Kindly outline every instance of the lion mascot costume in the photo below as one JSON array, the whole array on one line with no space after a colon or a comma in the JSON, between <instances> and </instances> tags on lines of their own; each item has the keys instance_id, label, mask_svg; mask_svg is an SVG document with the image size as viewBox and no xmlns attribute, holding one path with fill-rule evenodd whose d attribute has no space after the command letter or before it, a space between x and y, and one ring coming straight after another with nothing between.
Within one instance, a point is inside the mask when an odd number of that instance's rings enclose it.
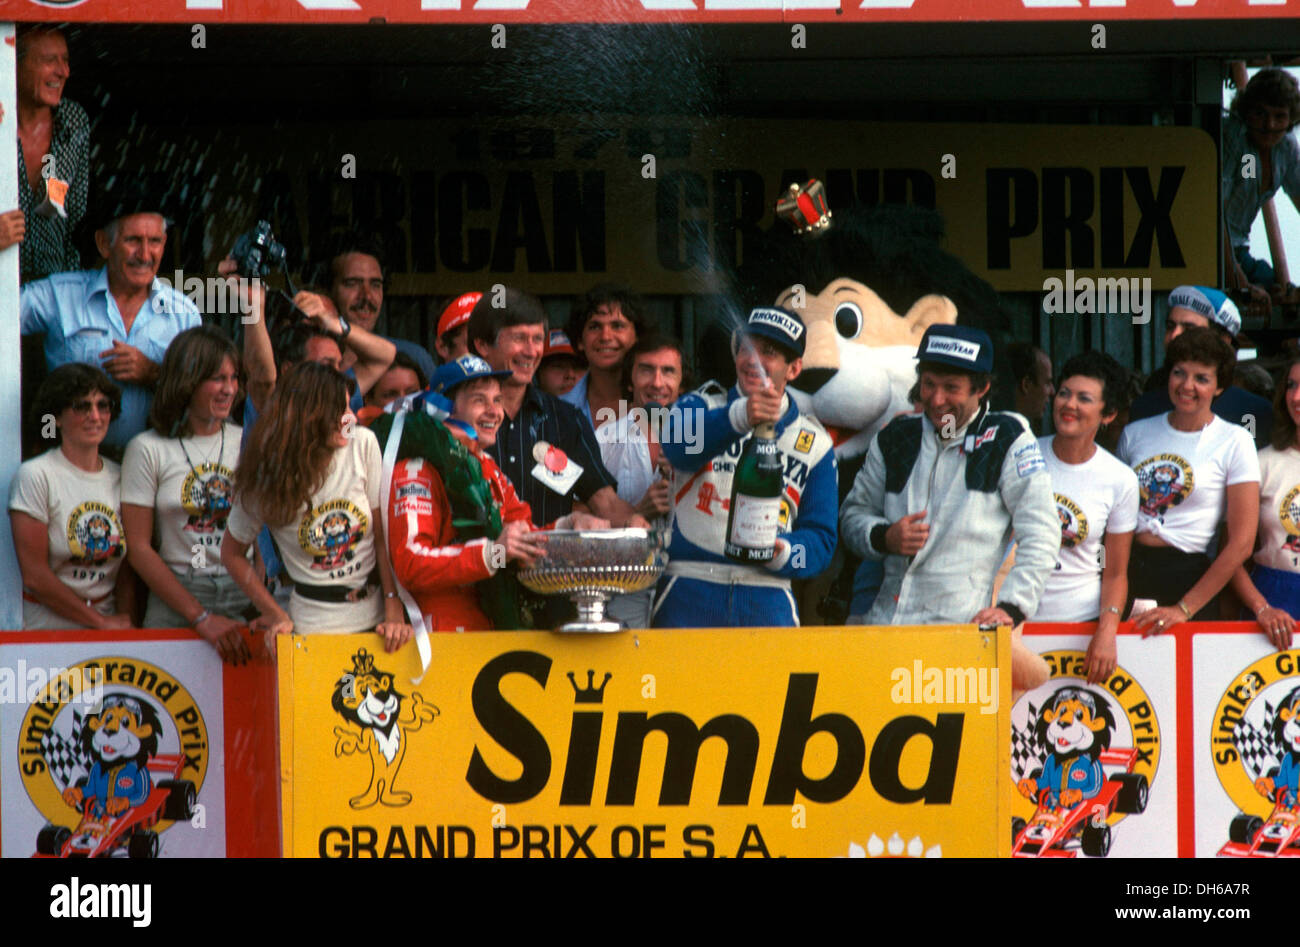
<instances>
[{"instance_id":1,"label":"lion mascot costume","mask_svg":"<svg viewBox=\"0 0 1300 947\"><path fill-rule=\"evenodd\" d=\"M821 184L814 180L800 188L793 185L777 206L778 219L737 275L740 298L769 301L801 313L808 332L802 373L792 384L793 396L828 429L836 446L841 501L851 488L873 437L893 418L916 407L909 395L917 381L915 354L926 328L936 323L969 325L987 331L1000 353L1009 341L1009 321L996 291L942 246L945 234L943 219L935 210L903 205L859 206L829 211ZM830 570L801 589L800 613L837 625L848 615L857 562L841 548ZM1046 679L1046 668L1037 656L1018 646L1014 670L1017 688L1031 688ZM995 366L995 389L1008 373L1000 358Z\"/></svg>"}]
</instances>

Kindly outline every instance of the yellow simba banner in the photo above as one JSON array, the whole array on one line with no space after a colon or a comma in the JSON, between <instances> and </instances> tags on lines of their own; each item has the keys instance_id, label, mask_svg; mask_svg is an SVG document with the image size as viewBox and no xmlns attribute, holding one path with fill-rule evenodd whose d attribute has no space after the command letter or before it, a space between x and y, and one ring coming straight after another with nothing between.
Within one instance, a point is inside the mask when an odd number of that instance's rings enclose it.
<instances>
[{"instance_id":1,"label":"yellow simba banner","mask_svg":"<svg viewBox=\"0 0 1300 947\"><path fill-rule=\"evenodd\" d=\"M564 636L546 633L486 633L434 636L432 665L417 685L419 666L414 647L390 656L375 635L299 637L279 640L284 854L308 857L576 857L987 856L1008 854L1010 802L1000 773L1008 766L1010 684L1008 636L967 627L643 631L604 636Z\"/></svg>"}]
</instances>

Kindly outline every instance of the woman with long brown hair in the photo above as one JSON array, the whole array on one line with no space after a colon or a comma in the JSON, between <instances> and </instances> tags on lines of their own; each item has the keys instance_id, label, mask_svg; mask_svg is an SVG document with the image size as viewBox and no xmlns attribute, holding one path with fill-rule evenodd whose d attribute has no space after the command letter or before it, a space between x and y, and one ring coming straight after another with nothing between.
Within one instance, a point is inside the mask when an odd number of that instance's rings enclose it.
<instances>
[{"instance_id":1,"label":"woman with long brown hair","mask_svg":"<svg viewBox=\"0 0 1300 947\"><path fill-rule=\"evenodd\" d=\"M1252 560L1233 574L1233 588L1279 651L1291 648L1296 617L1300 615L1300 357L1292 357L1275 392L1271 444L1258 452L1261 472L1258 542Z\"/></svg>"},{"instance_id":2,"label":"woman with long brown hair","mask_svg":"<svg viewBox=\"0 0 1300 947\"><path fill-rule=\"evenodd\" d=\"M132 567L145 579L151 591L144 621L145 627L192 627L228 661L240 663L249 656L239 628L250 601L221 564L220 548L229 514L233 473L239 458L242 428L228 420L239 393L239 356L234 344L216 327L202 326L183 331L170 344L161 364L150 415L150 427L128 444L123 461L122 510Z\"/></svg>"},{"instance_id":3,"label":"woman with long brown hair","mask_svg":"<svg viewBox=\"0 0 1300 947\"><path fill-rule=\"evenodd\" d=\"M261 613L254 626L275 633L349 633L375 629L384 639L389 651L401 646L411 635L389 565L380 512L381 454L374 433L358 425L350 409L347 378L336 370L310 361L294 365L279 381L264 411L251 431L235 476L234 501L222 547L222 562ZM287 615L261 584L245 556L263 524L268 526L294 586Z\"/></svg>"},{"instance_id":4,"label":"woman with long brown hair","mask_svg":"<svg viewBox=\"0 0 1300 947\"><path fill-rule=\"evenodd\" d=\"M121 409L121 389L99 369L79 362L56 367L39 387L33 406L34 414L56 446L21 465L10 487L9 506L14 543L23 581L23 627L27 629L131 628L134 576L126 562L126 542L120 522L120 467L98 453L110 425Z\"/></svg>"}]
</instances>

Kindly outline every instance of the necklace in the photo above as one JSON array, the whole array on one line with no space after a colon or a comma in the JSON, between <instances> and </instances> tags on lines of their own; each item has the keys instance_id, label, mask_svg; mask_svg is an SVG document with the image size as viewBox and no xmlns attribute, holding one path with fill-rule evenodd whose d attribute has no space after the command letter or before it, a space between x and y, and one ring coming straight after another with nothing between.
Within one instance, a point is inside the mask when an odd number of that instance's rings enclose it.
<instances>
[{"instance_id":1,"label":"necklace","mask_svg":"<svg viewBox=\"0 0 1300 947\"><path fill-rule=\"evenodd\" d=\"M178 435L177 440L182 452L194 478L195 483L199 486L202 496L202 508L205 515L210 515L212 511L212 498L207 488L186 449L182 437ZM219 466L224 459L224 446L225 422L222 421L220 431L221 438L217 458L217 463ZM211 463L210 457L205 458L205 462Z\"/></svg>"}]
</instances>

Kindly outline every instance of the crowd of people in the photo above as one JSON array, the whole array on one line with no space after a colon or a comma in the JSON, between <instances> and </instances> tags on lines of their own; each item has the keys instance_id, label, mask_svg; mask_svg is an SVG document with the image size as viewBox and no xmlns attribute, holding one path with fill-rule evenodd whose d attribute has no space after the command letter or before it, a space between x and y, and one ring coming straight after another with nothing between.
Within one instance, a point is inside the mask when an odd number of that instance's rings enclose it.
<instances>
[{"instance_id":1,"label":"crowd of people","mask_svg":"<svg viewBox=\"0 0 1300 947\"><path fill-rule=\"evenodd\" d=\"M245 623L270 633L374 631L396 650L420 627L438 631L551 626L568 603L529 595L513 574L545 557L549 529L656 528L667 536L668 566L656 589L615 599L610 612L632 627L796 626L802 621L792 583L819 575L847 550L855 580L852 621L874 624L972 623L1016 626L1027 620L1094 622L1087 676L1103 681L1115 667L1117 624L1131 616L1144 633L1160 633L1185 620L1252 615L1278 648L1289 648L1300 607L1300 358L1283 367L1272 403L1233 386L1240 317L1230 299L1211 287L1179 287L1169 296L1165 365L1131 406L1132 374L1100 352L1073 356L1054 377L1049 355L1028 345L1009 353L1017 378L1009 412L992 409L994 341L979 328L931 324L918 346L914 410L896 417L877 434L842 506L832 438L790 387L802 372L807 330L797 310L757 305L732 335L736 385L693 381L686 346L657 327L630 288L603 283L575 300L567 326L552 328L541 302L516 287L481 287L446 304L429 348L376 332L386 290L382 250L358 236L331 247L323 286L301 290L281 313L232 258L220 264L243 310L239 344L203 318L189 298L157 279L169 224L155 196L130 181L93 211L99 269L69 269L65 229L85 213L83 113L60 100L68 49L57 30L33 30L19 40L20 103L45 117L43 138L22 123L23 207L0 218L0 243L22 241L21 331L44 334L47 373L31 408L47 448L21 465L9 501L28 628L192 627L233 663L248 659ZM758 427L771 428L783 469L775 539L765 561L740 563L726 553L736 463ZM46 148L70 184L29 172ZM1052 436L1037 436L1050 409Z\"/></svg>"}]
</instances>

